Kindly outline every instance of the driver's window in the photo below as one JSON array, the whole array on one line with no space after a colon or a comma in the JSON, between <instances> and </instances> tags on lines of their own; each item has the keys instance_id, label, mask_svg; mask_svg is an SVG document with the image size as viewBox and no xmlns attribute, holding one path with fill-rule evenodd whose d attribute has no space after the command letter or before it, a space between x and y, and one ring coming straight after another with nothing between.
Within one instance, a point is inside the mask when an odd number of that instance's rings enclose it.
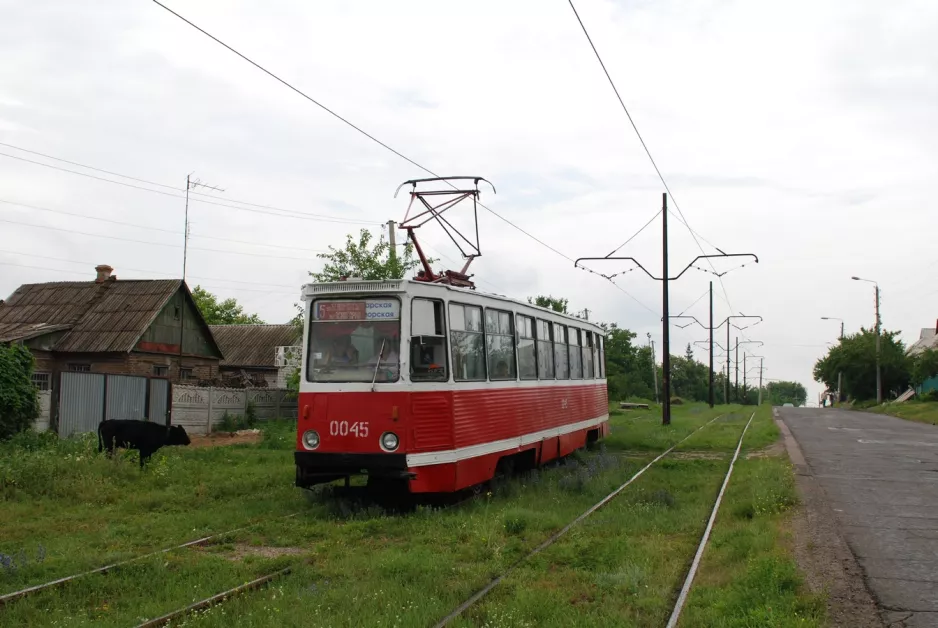
<instances>
[{"instance_id":1,"label":"driver's window","mask_svg":"<svg viewBox=\"0 0 938 628\"><path fill-rule=\"evenodd\" d=\"M441 301L419 298L415 298L412 303L412 314L410 376L412 381L448 381L446 350L446 339L444 321L444 307Z\"/></svg>"}]
</instances>

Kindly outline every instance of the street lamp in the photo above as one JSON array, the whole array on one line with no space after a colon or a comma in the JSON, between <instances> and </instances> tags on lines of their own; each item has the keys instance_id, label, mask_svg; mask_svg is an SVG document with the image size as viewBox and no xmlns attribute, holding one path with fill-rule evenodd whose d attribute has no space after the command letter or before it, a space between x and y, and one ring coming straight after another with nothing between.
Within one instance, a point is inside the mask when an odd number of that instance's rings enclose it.
<instances>
[{"instance_id":1,"label":"street lamp","mask_svg":"<svg viewBox=\"0 0 938 628\"><path fill-rule=\"evenodd\" d=\"M875 323L876 345L876 386L877 404L882 403L881 366L880 311L880 290L876 281L853 276L852 280L868 282L874 284L875 294Z\"/></svg>"},{"instance_id":2,"label":"street lamp","mask_svg":"<svg viewBox=\"0 0 938 628\"><path fill-rule=\"evenodd\" d=\"M833 317L822 316L820 320L833 320L840 321L841 330L840 331L840 339L842 340L844 337L844 319Z\"/></svg>"}]
</instances>

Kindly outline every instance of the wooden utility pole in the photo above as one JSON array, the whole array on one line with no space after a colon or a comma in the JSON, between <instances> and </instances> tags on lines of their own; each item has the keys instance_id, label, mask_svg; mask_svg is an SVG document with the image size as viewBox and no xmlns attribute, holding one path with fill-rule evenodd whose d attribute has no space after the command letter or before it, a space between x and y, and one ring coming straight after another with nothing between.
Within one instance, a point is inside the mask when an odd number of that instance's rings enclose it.
<instances>
[{"instance_id":1,"label":"wooden utility pole","mask_svg":"<svg viewBox=\"0 0 938 628\"><path fill-rule=\"evenodd\" d=\"M397 258L396 247L396 226L394 220L389 220L387 224L389 233L390 259L392 264L396 263Z\"/></svg>"},{"instance_id":2,"label":"wooden utility pole","mask_svg":"<svg viewBox=\"0 0 938 628\"><path fill-rule=\"evenodd\" d=\"M199 179L193 179L191 173L187 176L186 189L184 223L184 250L182 274L182 285L186 286L187 256L187 251L189 235L189 225L188 216L189 198L190 190L197 187L202 187L224 193L224 189L202 183ZM185 313L188 304L184 299L180 307L180 335L178 357L178 380L182 381Z\"/></svg>"}]
</instances>

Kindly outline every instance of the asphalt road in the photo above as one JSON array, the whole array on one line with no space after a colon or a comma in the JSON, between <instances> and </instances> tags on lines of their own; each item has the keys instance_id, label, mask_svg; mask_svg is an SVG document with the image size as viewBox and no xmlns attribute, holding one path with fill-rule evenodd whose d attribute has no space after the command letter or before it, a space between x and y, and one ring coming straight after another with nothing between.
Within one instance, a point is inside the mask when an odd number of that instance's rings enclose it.
<instances>
[{"instance_id":1,"label":"asphalt road","mask_svg":"<svg viewBox=\"0 0 938 628\"><path fill-rule=\"evenodd\" d=\"M886 622L911 628L938 627L938 427L870 413L825 409L779 408L779 416L788 426L800 446L810 470L825 492L847 542L865 573L867 582Z\"/></svg>"}]
</instances>

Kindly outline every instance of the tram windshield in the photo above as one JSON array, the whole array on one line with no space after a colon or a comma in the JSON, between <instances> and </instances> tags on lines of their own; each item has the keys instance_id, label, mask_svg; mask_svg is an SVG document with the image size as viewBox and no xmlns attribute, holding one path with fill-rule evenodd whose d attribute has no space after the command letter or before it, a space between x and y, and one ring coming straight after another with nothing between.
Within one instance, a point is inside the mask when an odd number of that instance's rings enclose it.
<instances>
[{"instance_id":1,"label":"tram windshield","mask_svg":"<svg viewBox=\"0 0 938 628\"><path fill-rule=\"evenodd\" d=\"M307 366L308 381L327 382L389 382L398 380L400 367L400 300L389 297L339 300L317 300L312 305Z\"/></svg>"}]
</instances>

